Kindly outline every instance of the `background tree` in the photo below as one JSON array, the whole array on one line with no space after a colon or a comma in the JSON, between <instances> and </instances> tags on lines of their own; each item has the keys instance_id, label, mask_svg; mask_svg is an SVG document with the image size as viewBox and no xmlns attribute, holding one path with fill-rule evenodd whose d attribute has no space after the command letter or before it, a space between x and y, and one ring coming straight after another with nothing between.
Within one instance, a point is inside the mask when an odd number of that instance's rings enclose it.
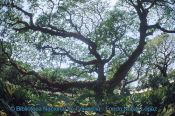
<instances>
[{"instance_id":1,"label":"background tree","mask_svg":"<svg viewBox=\"0 0 175 116\"><path fill-rule=\"evenodd\" d=\"M174 67L174 50L175 52L173 45L174 47L174 37L175 36L166 34L162 34L160 35L155 37L154 39L150 40L146 47L145 51L142 56L145 63L145 73L143 73L142 79L139 79L144 83L141 85L146 86L150 86L154 88L154 87L158 87L161 85L167 85L167 84L171 78L170 76L169 76ZM152 85L149 85L150 84Z\"/></svg>"}]
</instances>

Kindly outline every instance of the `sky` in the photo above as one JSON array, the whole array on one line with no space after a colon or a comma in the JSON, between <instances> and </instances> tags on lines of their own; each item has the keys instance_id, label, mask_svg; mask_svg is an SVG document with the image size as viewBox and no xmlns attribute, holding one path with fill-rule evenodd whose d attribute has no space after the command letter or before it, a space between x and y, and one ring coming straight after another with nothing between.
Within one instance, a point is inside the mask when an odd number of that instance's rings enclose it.
<instances>
[{"instance_id":1,"label":"sky","mask_svg":"<svg viewBox=\"0 0 175 116\"><path fill-rule=\"evenodd\" d=\"M118 0L110 0L111 2L110 3L111 5L115 5Z\"/></svg>"},{"instance_id":2,"label":"sky","mask_svg":"<svg viewBox=\"0 0 175 116\"><path fill-rule=\"evenodd\" d=\"M104 1L110 2L110 6L113 7L116 3L118 0L101 0Z\"/></svg>"}]
</instances>

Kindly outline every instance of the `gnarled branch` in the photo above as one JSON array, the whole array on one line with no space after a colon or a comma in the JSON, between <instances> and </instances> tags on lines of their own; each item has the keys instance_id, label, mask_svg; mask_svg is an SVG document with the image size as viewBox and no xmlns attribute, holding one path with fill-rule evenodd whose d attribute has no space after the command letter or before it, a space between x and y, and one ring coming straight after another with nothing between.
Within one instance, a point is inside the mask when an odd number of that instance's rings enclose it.
<instances>
[{"instance_id":1,"label":"gnarled branch","mask_svg":"<svg viewBox=\"0 0 175 116\"><path fill-rule=\"evenodd\" d=\"M70 60L81 65L87 66L85 65L94 65L98 63L97 60L85 61L78 60L76 59L71 55L70 55L69 51L68 51L63 48L58 47L54 48L51 46L48 45L46 46L41 47L41 49L45 49L48 48L52 50L52 54L55 55L63 55L67 56ZM61 52L56 52L56 49L58 49L63 52L59 53Z\"/></svg>"}]
</instances>

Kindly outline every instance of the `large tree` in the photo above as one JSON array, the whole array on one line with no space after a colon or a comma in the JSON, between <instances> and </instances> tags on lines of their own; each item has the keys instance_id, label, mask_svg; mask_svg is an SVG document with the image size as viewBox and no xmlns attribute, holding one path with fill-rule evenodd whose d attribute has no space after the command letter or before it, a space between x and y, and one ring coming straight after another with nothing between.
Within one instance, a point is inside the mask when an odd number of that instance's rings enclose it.
<instances>
[{"instance_id":1,"label":"large tree","mask_svg":"<svg viewBox=\"0 0 175 116\"><path fill-rule=\"evenodd\" d=\"M18 50L23 51L27 50L38 58L45 57L41 62L46 63L44 60L51 61L54 66L61 62L65 62L70 65L86 72L95 78L91 81L84 81L81 79L77 81L62 80L61 82L57 80L53 81L35 71L29 71L25 70L16 63L14 59L18 59L17 55L12 55L12 57L8 57L11 64L13 66L23 75L32 75L36 77L36 80L40 80L41 86L35 84L35 81L27 80L19 84L29 85L40 90L45 90L55 92L61 92L72 88L76 88L80 89L85 88L92 90L96 93L96 101L98 104L102 103L103 98L106 93L111 94L116 86L120 85L121 81L125 78L132 67L142 53L145 45L150 36L159 31L162 31L166 33L174 33L172 22L174 24L174 6L175 2L172 0L124 0L118 1L114 9L111 11L106 4L99 0L98 1L74 0L68 1L70 0L61 1L63 0L52 0L44 1L34 0L28 1L14 0L8 1L0 1L1 13L1 38L5 41L11 42L14 46L15 52L20 57L25 54L20 53ZM111 62L114 63L120 61L116 67L112 67L115 69L111 77L107 77L107 72L111 67ZM126 48L129 46L122 46L121 43L127 41L134 41L129 50ZM123 59L116 60L121 54L125 55ZM26 60L34 61L30 57ZM26 52L25 55L29 55ZM48 58L52 57L52 59Z\"/></svg>"}]
</instances>

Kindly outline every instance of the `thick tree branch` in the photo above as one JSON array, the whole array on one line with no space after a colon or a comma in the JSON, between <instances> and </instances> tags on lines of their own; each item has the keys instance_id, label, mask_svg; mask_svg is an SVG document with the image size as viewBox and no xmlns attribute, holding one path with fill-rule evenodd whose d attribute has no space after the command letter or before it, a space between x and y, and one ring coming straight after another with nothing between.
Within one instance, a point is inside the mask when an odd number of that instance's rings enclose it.
<instances>
[{"instance_id":1,"label":"thick tree branch","mask_svg":"<svg viewBox=\"0 0 175 116\"><path fill-rule=\"evenodd\" d=\"M153 30L158 29L164 32L169 33L175 33L175 30L169 30L162 27L161 27L159 23L156 23L158 24L148 26L149 29L155 29Z\"/></svg>"},{"instance_id":2,"label":"thick tree branch","mask_svg":"<svg viewBox=\"0 0 175 116\"><path fill-rule=\"evenodd\" d=\"M63 55L67 56L70 60L81 65L85 65L83 66L89 65L93 65L97 64L97 60L85 61L78 60L76 59L71 55L70 54L68 51L63 48L58 47L54 48L51 46L48 45L46 46L41 47L41 49L45 49L48 48L52 50L52 54L55 55ZM59 49L59 50L63 52L60 52L62 53L55 51Z\"/></svg>"},{"instance_id":3,"label":"thick tree branch","mask_svg":"<svg viewBox=\"0 0 175 116\"><path fill-rule=\"evenodd\" d=\"M148 28L147 23L147 17L148 11L144 9L140 1L138 0L137 0L137 4L139 4L135 6L132 0L130 0L131 2L134 6L133 6L136 10L140 20L140 26L139 30L140 36L139 44L132 54L127 58L129 59L125 61L114 74L112 79L107 82L108 84L108 89L112 90L114 89L116 85L120 84L120 83L125 77L128 73L130 69L134 64L137 59L143 51L144 47L146 43L145 40L147 35L146 32Z\"/></svg>"},{"instance_id":4,"label":"thick tree branch","mask_svg":"<svg viewBox=\"0 0 175 116\"><path fill-rule=\"evenodd\" d=\"M12 82L10 83L18 84L22 86L28 86L34 88L38 89L36 90L41 90L55 92L61 92L72 89L76 88L77 89L81 89L85 88L93 90L96 83L95 81L84 82L80 81L76 82L63 82L65 81L58 83L54 82L50 83L53 85L49 85L45 83L42 83L42 82L38 85L31 80L23 80L16 83Z\"/></svg>"},{"instance_id":5,"label":"thick tree branch","mask_svg":"<svg viewBox=\"0 0 175 116\"><path fill-rule=\"evenodd\" d=\"M153 32L150 33L146 31L149 29L158 29L164 32L169 33L175 33L175 30L168 30L163 28L158 24L149 26L147 23L147 19L148 9L144 9L142 5L142 2L139 0L137 0L137 5L132 2L134 1L130 0L129 0L130 2L133 6L137 12L138 15L140 20L140 30L139 28L140 36L140 40L139 44L132 54L129 56L128 60L123 63L117 71L118 72L115 72L112 79L107 82L108 89L112 90L114 89L116 85L120 84L121 80L125 79L124 78L127 74L131 67L132 67L139 56L143 51L145 43L145 40L147 36L153 33Z\"/></svg>"},{"instance_id":6,"label":"thick tree branch","mask_svg":"<svg viewBox=\"0 0 175 116\"><path fill-rule=\"evenodd\" d=\"M102 60L100 55L97 51L96 48L97 48L96 44L92 41L91 42L90 38L87 38L81 34L78 30L77 26L72 22L72 17L71 13L67 11L70 17L69 22L74 29L75 27L75 30L79 33L73 32L68 32L63 29L60 29L50 24L48 26L44 27L42 27L38 25L34 25L33 23L33 19L31 13L29 13L20 8L15 5L12 5L12 7L14 7L25 14L26 15L30 17L30 24L28 24L28 23L24 21L19 21L15 23L18 24L24 24L25 27L21 28L13 28L17 31L22 31L30 29L34 31L40 31L40 32L52 35L59 36L64 38L68 37L72 37L77 39L87 44L90 52L90 54L94 55L97 59L97 60L101 61Z\"/></svg>"},{"instance_id":7,"label":"thick tree branch","mask_svg":"<svg viewBox=\"0 0 175 116\"><path fill-rule=\"evenodd\" d=\"M138 80L140 76L140 72L143 65L143 62L141 62L141 64L138 70L137 71L137 75L135 79L129 80L124 79L125 81L123 87L125 87L125 86Z\"/></svg>"},{"instance_id":8,"label":"thick tree branch","mask_svg":"<svg viewBox=\"0 0 175 116\"><path fill-rule=\"evenodd\" d=\"M17 64L14 61L10 60L11 65L19 71L20 73L21 74L26 76L27 75L31 75L36 77L36 79L40 81L42 85L42 83L46 86L37 86L33 84L28 80L26 80L24 81L28 83L25 84L32 86L36 86L34 87L37 88L41 90L47 90L56 92L59 91L64 91L68 89L74 88L83 89L81 88L86 88L93 89L95 85L96 82L95 81L91 81L87 82L88 81L81 82L83 81L74 82L64 81L60 82L56 81L55 82L51 81L37 73L38 72L32 71L27 71L23 69Z\"/></svg>"},{"instance_id":9,"label":"thick tree branch","mask_svg":"<svg viewBox=\"0 0 175 116\"><path fill-rule=\"evenodd\" d=\"M175 30L168 30L164 28L157 24L156 27L158 29L159 29L164 32L169 33L175 33Z\"/></svg>"},{"instance_id":10,"label":"thick tree branch","mask_svg":"<svg viewBox=\"0 0 175 116\"><path fill-rule=\"evenodd\" d=\"M18 21L15 23L11 25L23 24L25 26L21 28L14 28L15 30L20 32L21 31L28 30L30 29L34 31L39 31L43 33L52 35L57 36L63 37L64 38L68 37L72 37L77 39L85 43L89 46L90 53L94 55L98 60L101 60L101 57L96 50L96 44L93 42L88 38L87 38L81 34L80 33L72 32L68 32L63 29L60 29L56 27L49 24L47 27L42 27L38 25L34 25L33 22L33 17L31 13L29 13L21 8L17 6L12 3L10 4L0 4L3 6L14 8L15 8L20 11L25 15L29 17L30 21L30 23L28 23L24 21ZM71 20L70 18L70 23L73 24L73 25L75 29L75 26Z\"/></svg>"},{"instance_id":11,"label":"thick tree branch","mask_svg":"<svg viewBox=\"0 0 175 116\"><path fill-rule=\"evenodd\" d=\"M74 82L64 81L60 82L56 81L55 82L51 81L46 78L42 76L38 73L34 71L28 71L22 68L16 63L12 60L8 54L8 53L5 52L3 48L2 50L5 55L6 55L9 60L9 62L16 70L17 68L17 71L24 76L30 75L36 77L36 79L40 81L41 83L45 84L44 88L42 85L42 87L34 85L28 80L25 80L25 81L27 85L29 84L30 86L34 86L36 88L43 90L48 90L56 92L57 91L64 91L68 89L75 88L81 89L84 88L94 89L95 85L96 85L96 81L90 81L86 82L88 81L81 82L83 81ZM53 89L54 88L56 89Z\"/></svg>"},{"instance_id":12,"label":"thick tree branch","mask_svg":"<svg viewBox=\"0 0 175 116\"><path fill-rule=\"evenodd\" d=\"M14 22L16 23L11 25L16 26L14 29L20 32L20 31L29 30L37 31L54 36L57 36L65 38L67 38L65 37L74 38L83 42L84 43L86 43L90 52L90 54L94 55L96 58L96 60L94 60L86 62L77 60L71 56L69 52L65 50L61 50L65 53L59 53L52 49L53 50L53 54L59 54L65 55L71 59L73 61L80 64L86 65L97 64L96 66L98 67L98 71L100 74L99 78L102 78L105 80L104 77L104 71L103 67L104 65L102 61L101 57L97 51L97 47L95 43L88 38L87 38L80 33L73 32L69 32L63 29L60 29L55 26L53 26L50 24L47 26L42 26L34 24L33 23L32 15L21 8L20 8L13 4L11 4L10 7L12 8L16 8L17 10L21 12L25 15L29 17L30 21L30 23L21 20L16 22ZM28 72L19 67L18 66L17 64L12 61L9 62L22 74L25 75L32 75L36 77L41 83L45 83L48 87L53 88L55 87L56 88L60 91L65 90L71 88L94 88L94 85L96 88L96 81L90 82L62 82L64 83L56 82L52 82L33 71ZM75 26L70 18L70 22L71 24L75 29ZM21 24L25 26L21 28L19 27L18 29L18 24ZM7 5L6 7L8 7ZM102 79L98 79L100 80Z\"/></svg>"},{"instance_id":13,"label":"thick tree branch","mask_svg":"<svg viewBox=\"0 0 175 116\"><path fill-rule=\"evenodd\" d=\"M30 18L30 25L33 25L33 17L32 13L30 13L24 10L16 5L12 2L13 3L2 4L2 6L7 6L8 8L8 5L11 7L16 9L20 11Z\"/></svg>"},{"instance_id":14,"label":"thick tree branch","mask_svg":"<svg viewBox=\"0 0 175 116\"><path fill-rule=\"evenodd\" d=\"M143 40L141 40L140 43L135 50L128 59L128 60L123 63L114 75L112 79L108 81L109 87L111 89L115 88L115 86L119 84L124 78L127 74L130 69L134 64L137 59L142 52L145 44L145 41Z\"/></svg>"}]
</instances>

